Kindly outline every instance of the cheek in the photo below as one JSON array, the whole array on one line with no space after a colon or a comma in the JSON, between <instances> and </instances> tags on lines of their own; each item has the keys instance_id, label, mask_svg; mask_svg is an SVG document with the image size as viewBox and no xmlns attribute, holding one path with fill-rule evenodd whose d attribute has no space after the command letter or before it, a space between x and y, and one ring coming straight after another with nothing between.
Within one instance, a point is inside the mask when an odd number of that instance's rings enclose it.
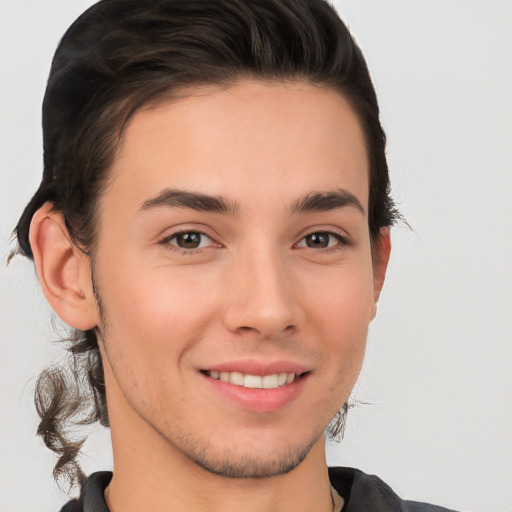
<instances>
[{"instance_id":1,"label":"cheek","mask_svg":"<svg viewBox=\"0 0 512 512\"><path fill-rule=\"evenodd\" d=\"M311 338L323 340L324 350L324 355L327 359L326 363L337 376L330 375L339 386L343 385L351 388L358 376L364 356L368 329L372 316L374 303L372 269L370 264L353 265L344 269L324 280L324 286L316 286L307 301L307 311L308 323L306 328L311 332Z\"/></svg>"},{"instance_id":2,"label":"cheek","mask_svg":"<svg viewBox=\"0 0 512 512\"><path fill-rule=\"evenodd\" d=\"M335 330L350 333L366 332L371 319L374 305L373 276L371 263L361 262L357 265L348 265L333 272L326 273L322 276L316 276L315 285L309 287L309 291L303 294L308 297L307 301L310 315L319 319L317 324L330 331Z\"/></svg>"},{"instance_id":3,"label":"cheek","mask_svg":"<svg viewBox=\"0 0 512 512\"><path fill-rule=\"evenodd\" d=\"M207 308L202 306L197 293L197 288L184 286L177 280L167 280L162 278L162 273L140 272L131 279L126 279L126 272L113 270L109 275L108 283L101 292L104 303L107 328L105 343L109 361L117 382L134 407L143 407L143 403L152 403L154 407L158 408L163 396L162 389L173 390L184 380L190 377L189 372L185 371L189 364L188 354L202 339L208 321Z\"/></svg>"},{"instance_id":4,"label":"cheek","mask_svg":"<svg viewBox=\"0 0 512 512\"><path fill-rule=\"evenodd\" d=\"M183 276L175 272L171 273L163 269L147 269L143 272L133 272L132 278L127 270L129 266L121 265L105 270L109 278L100 291L103 299L109 330L118 339L122 339L124 345L130 345L131 350L137 353L137 357L146 357L156 364L160 361L158 354L177 352L186 344L193 345L195 339L199 339L204 327L213 317L212 294L207 292L207 283L191 275Z\"/></svg>"},{"instance_id":5,"label":"cheek","mask_svg":"<svg viewBox=\"0 0 512 512\"><path fill-rule=\"evenodd\" d=\"M310 296L308 316L309 320L307 327L312 339L323 342L322 347L320 371L316 374L321 392L315 397L313 414L332 419L348 399L358 378L364 358L368 328L373 306L373 283L370 272L363 266L359 268L353 265L349 271L340 272L330 280L325 282L322 293L318 290Z\"/></svg>"}]
</instances>

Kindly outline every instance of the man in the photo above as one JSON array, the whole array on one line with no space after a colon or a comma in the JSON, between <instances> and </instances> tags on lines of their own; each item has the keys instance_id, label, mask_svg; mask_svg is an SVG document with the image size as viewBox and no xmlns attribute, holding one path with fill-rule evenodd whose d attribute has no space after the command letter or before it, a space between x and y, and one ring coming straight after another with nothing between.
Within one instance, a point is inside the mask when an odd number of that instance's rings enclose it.
<instances>
[{"instance_id":1,"label":"man","mask_svg":"<svg viewBox=\"0 0 512 512\"><path fill-rule=\"evenodd\" d=\"M361 52L329 5L320 1L201 2L104 0L85 13L65 34L53 62L43 109L45 171L41 185L16 227L22 253L34 259L43 292L60 319L78 331L74 340L76 394L64 371L48 371L38 381L36 401L42 419L39 431L48 446L60 455L55 473L85 480L75 459L80 445L66 438L64 425L84 409L84 389L92 406L87 420L111 425L115 473L98 473L83 482L81 498L66 505L63 511L250 509L261 510L442 510L431 506L401 501L382 481L353 470L326 468L323 432L344 407L361 368L367 332L383 284L390 250L389 229L395 219L375 94Z\"/></svg>"}]
</instances>

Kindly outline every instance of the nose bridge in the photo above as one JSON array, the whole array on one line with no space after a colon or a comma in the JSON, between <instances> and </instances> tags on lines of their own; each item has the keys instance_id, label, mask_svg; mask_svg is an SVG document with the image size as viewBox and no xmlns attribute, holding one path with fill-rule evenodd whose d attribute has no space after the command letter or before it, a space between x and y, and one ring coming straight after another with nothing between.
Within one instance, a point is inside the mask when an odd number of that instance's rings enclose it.
<instances>
[{"instance_id":1,"label":"nose bridge","mask_svg":"<svg viewBox=\"0 0 512 512\"><path fill-rule=\"evenodd\" d=\"M267 246L252 247L238 256L232 268L233 272L231 281L229 302L226 313L226 324L231 331L245 331L249 330L258 331L260 335L266 338L277 336L284 331L296 325L297 321L296 315L297 309L296 298L293 292L293 283L290 277L290 269L287 268L284 256L278 249Z\"/></svg>"}]
</instances>

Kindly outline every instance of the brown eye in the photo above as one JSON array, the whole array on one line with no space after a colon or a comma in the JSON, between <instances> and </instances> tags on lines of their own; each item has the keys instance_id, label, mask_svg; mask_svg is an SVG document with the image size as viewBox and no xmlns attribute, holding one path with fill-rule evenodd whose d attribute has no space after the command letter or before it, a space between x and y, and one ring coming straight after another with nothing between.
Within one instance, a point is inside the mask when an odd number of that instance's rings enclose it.
<instances>
[{"instance_id":1,"label":"brown eye","mask_svg":"<svg viewBox=\"0 0 512 512\"><path fill-rule=\"evenodd\" d=\"M306 236L299 242L298 246L316 249L324 249L338 245L344 245L345 241L342 236L334 233L326 232L316 232L310 234Z\"/></svg>"},{"instance_id":2,"label":"brown eye","mask_svg":"<svg viewBox=\"0 0 512 512\"><path fill-rule=\"evenodd\" d=\"M178 247L181 249L187 249L191 250L205 247L211 245L212 241L208 236L203 233L199 232L189 231L191 232L182 232L175 235L167 242Z\"/></svg>"},{"instance_id":3,"label":"brown eye","mask_svg":"<svg viewBox=\"0 0 512 512\"><path fill-rule=\"evenodd\" d=\"M312 248L325 248L329 246L329 242L331 237L328 233L315 233L305 237L306 246Z\"/></svg>"}]
</instances>

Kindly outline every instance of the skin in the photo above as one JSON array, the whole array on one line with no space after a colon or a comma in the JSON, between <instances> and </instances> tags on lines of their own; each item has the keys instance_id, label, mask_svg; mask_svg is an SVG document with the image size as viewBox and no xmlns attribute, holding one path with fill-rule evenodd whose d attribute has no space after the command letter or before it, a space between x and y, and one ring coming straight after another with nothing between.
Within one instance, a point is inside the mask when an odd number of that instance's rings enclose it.
<instances>
[{"instance_id":1,"label":"skin","mask_svg":"<svg viewBox=\"0 0 512 512\"><path fill-rule=\"evenodd\" d=\"M114 476L105 496L111 511L160 510L218 510L299 511L332 509L324 446L324 430L351 393L363 361L368 326L374 315L389 256L389 231L384 228L372 247L368 227L368 161L363 134L353 109L339 92L302 83L271 83L246 80L227 88L206 87L134 115L112 168L112 179L100 200L98 242L93 271L96 297L92 286L90 261L70 242L61 216L46 205L35 215L30 235L38 273L47 298L64 321L79 329L97 327L104 367L115 464ZM203 370L241 362L263 366L281 360L306 369L300 389L293 398L268 411L241 404L222 393ZM162 193L170 189L223 198L229 211L203 211L162 201ZM307 195L342 191L358 202L321 211L296 208ZM200 242L199 248L184 247L176 232L187 233Z\"/></svg>"}]
</instances>

